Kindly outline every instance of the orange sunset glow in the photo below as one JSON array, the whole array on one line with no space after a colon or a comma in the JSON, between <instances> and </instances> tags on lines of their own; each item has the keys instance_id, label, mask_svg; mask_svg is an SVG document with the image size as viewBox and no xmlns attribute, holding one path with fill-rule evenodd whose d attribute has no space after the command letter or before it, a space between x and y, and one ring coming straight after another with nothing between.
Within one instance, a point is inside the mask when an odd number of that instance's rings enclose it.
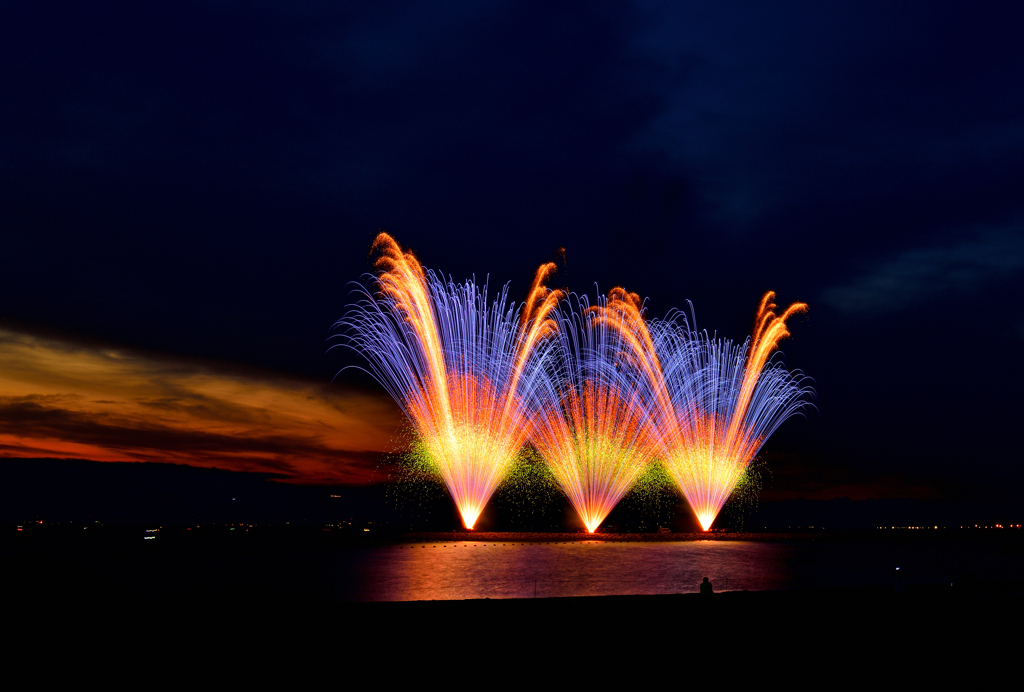
<instances>
[{"instance_id":1,"label":"orange sunset glow","mask_svg":"<svg viewBox=\"0 0 1024 692\"><path fill-rule=\"evenodd\" d=\"M395 448L392 440L401 425L401 414L386 395L350 391L341 387L270 374L229 369L87 345L0 329L0 458L69 457L103 461L159 461L239 471L274 473L287 482L348 484L372 481L385 451Z\"/></svg>"}]
</instances>

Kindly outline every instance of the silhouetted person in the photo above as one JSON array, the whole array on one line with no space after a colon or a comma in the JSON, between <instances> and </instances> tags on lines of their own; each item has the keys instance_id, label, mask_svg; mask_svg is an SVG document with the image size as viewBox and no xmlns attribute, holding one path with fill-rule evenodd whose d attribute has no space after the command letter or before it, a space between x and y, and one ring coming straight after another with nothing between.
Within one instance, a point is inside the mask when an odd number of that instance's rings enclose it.
<instances>
[{"instance_id":1,"label":"silhouetted person","mask_svg":"<svg viewBox=\"0 0 1024 692\"><path fill-rule=\"evenodd\" d=\"M708 577L704 577L702 582L700 585L700 594L712 594L713 590L712 583L710 582Z\"/></svg>"},{"instance_id":2,"label":"silhouetted person","mask_svg":"<svg viewBox=\"0 0 1024 692\"><path fill-rule=\"evenodd\" d=\"M898 594L903 593L903 577L899 567L896 567L893 573L893 578L894 592Z\"/></svg>"}]
</instances>

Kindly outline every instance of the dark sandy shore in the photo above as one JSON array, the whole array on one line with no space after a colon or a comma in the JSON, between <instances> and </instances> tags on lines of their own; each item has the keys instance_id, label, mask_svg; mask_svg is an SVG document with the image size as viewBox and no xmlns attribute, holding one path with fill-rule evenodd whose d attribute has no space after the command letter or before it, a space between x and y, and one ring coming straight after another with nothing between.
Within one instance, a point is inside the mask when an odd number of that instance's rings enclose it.
<instances>
[{"instance_id":1,"label":"dark sandy shore","mask_svg":"<svg viewBox=\"0 0 1024 692\"><path fill-rule=\"evenodd\" d=\"M816 648L845 656L858 647L875 655L910 650L906 647L926 642L954 648L962 656L962 644L977 643L979 636L993 640L1008 622L1015 622L1024 610L1024 581L1016 580L995 584L979 584L970 592L939 585L913 585L896 594L892 587L856 587L723 593L710 595L687 594L488 600L349 603L335 607L334 614L357 627L383 624L406 631L444 627L452 623L501 623L502 632L522 632L524 641L530 641L539 626L545 634L605 637L617 643L605 653L617 654L629 647L617 642L624 632L631 637L628 644L649 651L662 646L678 651L725 652L733 662L767 650L782 650L797 658Z\"/></svg>"},{"instance_id":2,"label":"dark sandy shore","mask_svg":"<svg viewBox=\"0 0 1024 692\"><path fill-rule=\"evenodd\" d=\"M730 676L745 672L807 680L808 655L816 655L843 679L890 659L915 671L928 664L943 672L955 660L986 669L1019 661L1013 628L1024 610L1020 583L1013 592L956 593L939 587L910 587L902 594L878 587L694 594L517 599L333 603L275 592L254 593L243 599L206 593L183 599L164 590L132 595L82 594L70 601L8 595L5 611L11 632L37 632L31 646L50 641L54 633L73 633L76 647L101 645L104 663L110 655L143 646L145 655L157 654L160 672L206 655L229 669L232 680L253 650L263 651L258 670L289 653L289 677L321 659L343 673L358 665L385 679L408 669L463 673L475 659L504 675L538 671L538 660L568 660L576 680L575 665L603 677L621 669L635 672L696 662ZM984 656L969 656L970 649L984 644ZM891 668L874 679L892 680Z\"/></svg>"},{"instance_id":3,"label":"dark sandy shore","mask_svg":"<svg viewBox=\"0 0 1024 692\"><path fill-rule=\"evenodd\" d=\"M907 584L899 594L890 586L860 586L762 591L732 591L707 595L695 593L648 595L627 595L538 598L365 602L348 603L343 607L370 608L427 612L432 610L461 609L485 612L489 610L556 611L592 608L610 612L638 612L647 609L710 607L727 609L753 607L812 608L843 603L853 607L908 607L962 604L972 608L977 606L997 608L1009 604L1024 605L1024 580L1014 579L995 582L980 581L968 587L951 588L948 584Z\"/></svg>"}]
</instances>

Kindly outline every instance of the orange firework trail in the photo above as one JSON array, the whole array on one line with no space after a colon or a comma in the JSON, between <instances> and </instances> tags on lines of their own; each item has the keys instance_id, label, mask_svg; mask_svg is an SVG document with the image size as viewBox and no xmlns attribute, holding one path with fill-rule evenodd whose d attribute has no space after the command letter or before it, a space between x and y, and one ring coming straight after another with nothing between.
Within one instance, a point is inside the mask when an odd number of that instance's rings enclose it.
<instances>
[{"instance_id":1,"label":"orange firework trail","mask_svg":"<svg viewBox=\"0 0 1024 692\"><path fill-rule=\"evenodd\" d=\"M586 299L571 295L552 316L558 326L544 350L542 375L531 392L534 396L534 417L531 441L550 466L557 481L590 532L594 531L641 475L655 450L655 442L650 433L650 418L643 379L632 365L626 361L628 335L601 317L609 301L601 300L591 308ZM616 288L609 300L617 300L619 293L639 299Z\"/></svg>"},{"instance_id":2,"label":"orange firework trail","mask_svg":"<svg viewBox=\"0 0 1024 692\"><path fill-rule=\"evenodd\" d=\"M759 305L753 336L741 345L689 329L684 315L655 324L647 331L636 308L623 302L615 315L621 327L638 336L631 342L651 386L654 428L660 454L705 531L709 528L746 469L769 436L788 418L811 404L804 397L813 393L801 372L789 372L771 358L780 340L790 335L785 322L792 315L806 310L806 304L794 303L780 315L775 315L774 292L767 292Z\"/></svg>"},{"instance_id":3,"label":"orange firework trail","mask_svg":"<svg viewBox=\"0 0 1024 692\"><path fill-rule=\"evenodd\" d=\"M503 288L493 303L488 303L486 283L481 289L471 280L458 285L424 269L413 254L403 250L388 234L380 233L373 244L377 258L376 294L366 293L336 326L344 328L347 345L363 353L369 363L369 371L389 392L407 415L457 506L466 527L471 529L497 486L505 476L527 436L529 411L524 393L536 381L534 349L550 332L553 324L547 316L557 304L559 293L548 290L543 283L555 268L552 263L540 267L525 308L517 313Z\"/></svg>"}]
</instances>

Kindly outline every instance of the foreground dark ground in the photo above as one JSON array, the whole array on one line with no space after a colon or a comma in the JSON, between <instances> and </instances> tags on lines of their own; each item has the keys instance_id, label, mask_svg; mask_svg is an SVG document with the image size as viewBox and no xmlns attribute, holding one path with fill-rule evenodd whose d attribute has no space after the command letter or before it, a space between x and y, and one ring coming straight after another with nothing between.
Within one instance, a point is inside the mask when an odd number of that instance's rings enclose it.
<instances>
[{"instance_id":1,"label":"foreground dark ground","mask_svg":"<svg viewBox=\"0 0 1024 692\"><path fill-rule=\"evenodd\" d=\"M1013 665L1017 638L1011 633L1024 610L1024 583L1019 580L957 592L939 585L909 586L902 595L878 587L700 594L489 600L331 603L252 593L243 598L228 590L185 597L159 590L56 593L48 588L7 592L3 609L9 629L22 633L19 643L57 640L64 651L87 651L99 661L133 652L183 672L200 663L230 680L264 676L280 667L286 684L318 668L332 669L370 666L379 675L391 677L425 669L501 667L513 676L535 674L557 660L569 660L585 668L571 673L575 679L635 669L638 663L684 661L731 671L730 675L767 674L781 666L789 676L824 664L845 677L910 675L909 685L927 669L929 676L964 667L984 675Z\"/></svg>"}]
</instances>

